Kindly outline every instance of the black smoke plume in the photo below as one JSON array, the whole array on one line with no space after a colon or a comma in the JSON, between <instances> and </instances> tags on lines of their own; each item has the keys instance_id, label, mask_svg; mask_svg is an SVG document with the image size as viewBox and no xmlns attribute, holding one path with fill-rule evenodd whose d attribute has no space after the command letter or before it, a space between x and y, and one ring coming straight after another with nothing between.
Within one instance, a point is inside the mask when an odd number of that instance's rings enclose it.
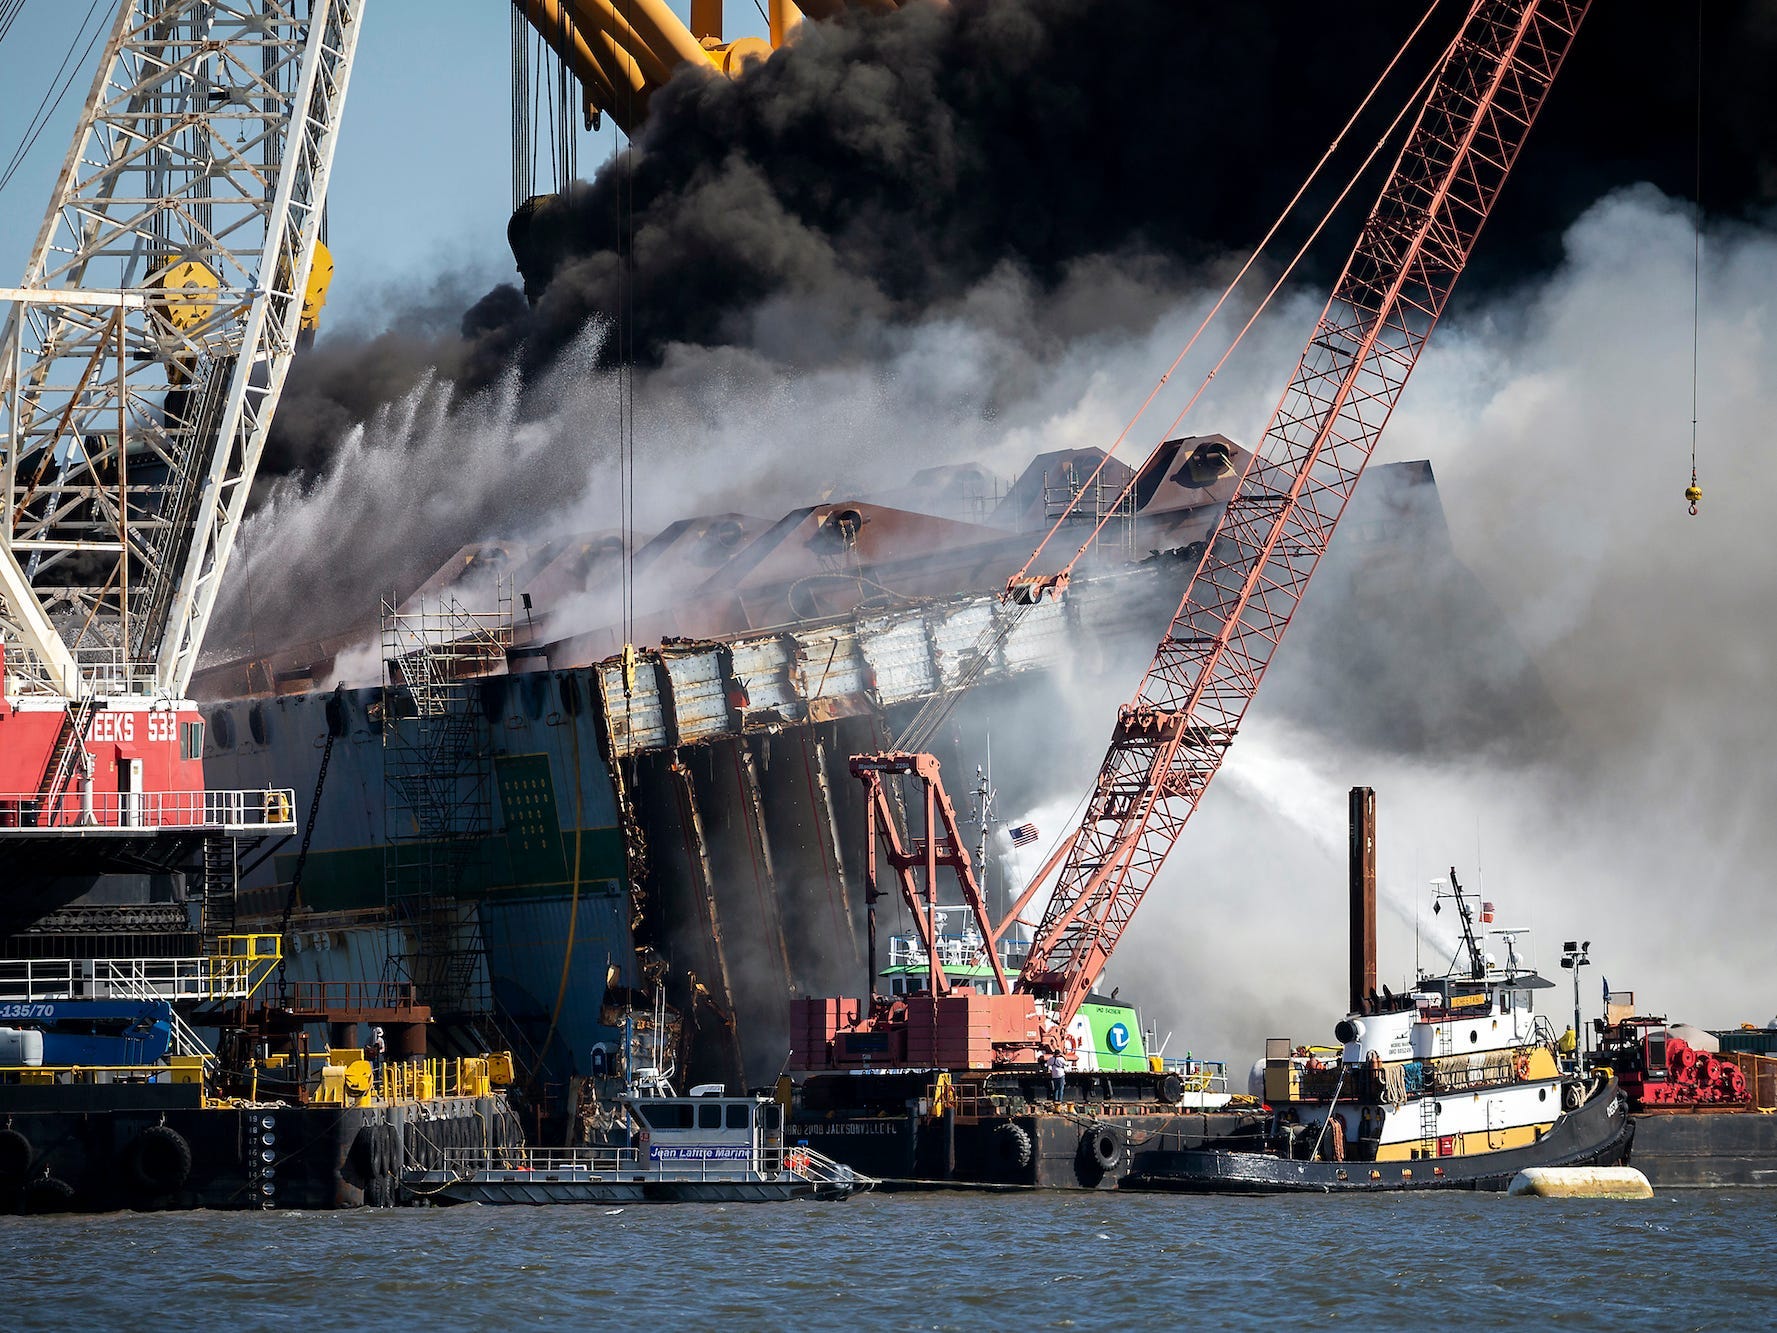
<instances>
[{"instance_id":1,"label":"black smoke plume","mask_svg":"<svg viewBox=\"0 0 1777 1333\"><path fill-rule=\"evenodd\" d=\"M675 345L744 347L790 367L874 357L884 330L954 307L987 275L1010 266L1041 292L1056 290L1083 260L1110 255L1139 270L1147 290L1176 290L1185 273L1252 244L1412 26L1411 6L1329 7L1300 0L1210 5L1167 0L960 0L810 25L792 48L737 82L683 75L659 94L633 152L514 220L511 233L525 292L503 284L474 304L451 335L327 341L294 368L264 466L269 475L310 471L344 427L405 392L429 368L471 393L518 365L529 376L548 364L595 318L614 322L605 357L658 365ZM1643 179L1682 197L1693 188L1695 10L1646 0L1595 5L1458 299L1554 265L1565 228L1608 189ZM1716 214L1760 210L1777 195L1768 128L1777 113L1777 81L1768 80L1777 28L1770 8L1746 0L1707 7L1703 197ZM1029 336L1053 340L1137 324L1150 311L1121 289L1100 301L1076 300ZM1465 5L1446 3L1378 107L1396 106L1453 30ZM1385 121L1381 111L1352 137L1367 144Z\"/></svg>"}]
</instances>

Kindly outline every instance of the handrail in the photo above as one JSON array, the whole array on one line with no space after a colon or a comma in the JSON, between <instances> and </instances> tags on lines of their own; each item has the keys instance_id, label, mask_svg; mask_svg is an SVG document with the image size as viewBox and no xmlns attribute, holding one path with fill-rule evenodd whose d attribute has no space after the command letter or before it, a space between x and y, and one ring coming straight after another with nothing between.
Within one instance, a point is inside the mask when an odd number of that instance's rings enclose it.
<instances>
[{"instance_id":1,"label":"handrail","mask_svg":"<svg viewBox=\"0 0 1777 1333\"><path fill-rule=\"evenodd\" d=\"M463 1180L480 1172L506 1172L529 1175L616 1176L626 1175L721 1181L785 1176L817 1186L843 1186L859 1190L871 1188L877 1181L822 1153L802 1145L750 1148L737 1144L738 1156L653 1159L634 1147L454 1147L442 1149L438 1168Z\"/></svg>"},{"instance_id":2,"label":"handrail","mask_svg":"<svg viewBox=\"0 0 1777 1333\"><path fill-rule=\"evenodd\" d=\"M0 793L0 837L49 831L78 832L94 829L144 830L185 829L294 830L294 789L274 789L112 792L67 792L46 807L37 792Z\"/></svg>"},{"instance_id":3,"label":"handrail","mask_svg":"<svg viewBox=\"0 0 1777 1333\"><path fill-rule=\"evenodd\" d=\"M281 940L274 934L223 936L220 942L229 952L206 956L111 959L0 959L0 1000L29 1002L99 1000L119 998L194 1002L247 998L270 977L281 955Z\"/></svg>"},{"instance_id":4,"label":"handrail","mask_svg":"<svg viewBox=\"0 0 1777 1333\"><path fill-rule=\"evenodd\" d=\"M188 1056L202 1056L206 1062L215 1060L215 1054L177 1011L169 1006L170 1027L173 1035L173 1047L176 1054ZM110 984L121 987L125 997L147 1001L161 1000L161 996L155 994L141 974L122 968L110 967L106 979Z\"/></svg>"},{"instance_id":5,"label":"handrail","mask_svg":"<svg viewBox=\"0 0 1777 1333\"><path fill-rule=\"evenodd\" d=\"M1165 1072L1177 1074L1183 1082L1184 1090L1190 1092L1227 1092L1229 1088L1226 1061L1184 1059L1167 1057L1162 1059L1162 1067Z\"/></svg>"}]
</instances>

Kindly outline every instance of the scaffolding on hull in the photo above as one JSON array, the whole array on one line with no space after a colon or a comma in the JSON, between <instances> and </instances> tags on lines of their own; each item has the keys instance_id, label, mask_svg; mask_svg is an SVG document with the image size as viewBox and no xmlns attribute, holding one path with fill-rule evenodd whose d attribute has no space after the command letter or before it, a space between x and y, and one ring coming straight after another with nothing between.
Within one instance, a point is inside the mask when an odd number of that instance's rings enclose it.
<instances>
[{"instance_id":1,"label":"scaffolding on hull","mask_svg":"<svg viewBox=\"0 0 1777 1333\"><path fill-rule=\"evenodd\" d=\"M390 961L440 1015L488 1013L492 1004L478 904L463 896L465 865L491 831L493 773L478 680L503 667L512 639L511 589L497 583L493 611L471 611L451 594L433 600L420 595L404 608L385 599L382 605L382 653L386 669L382 723L385 789L384 887L387 910L413 949L408 956Z\"/></svg>"}]
</instances>

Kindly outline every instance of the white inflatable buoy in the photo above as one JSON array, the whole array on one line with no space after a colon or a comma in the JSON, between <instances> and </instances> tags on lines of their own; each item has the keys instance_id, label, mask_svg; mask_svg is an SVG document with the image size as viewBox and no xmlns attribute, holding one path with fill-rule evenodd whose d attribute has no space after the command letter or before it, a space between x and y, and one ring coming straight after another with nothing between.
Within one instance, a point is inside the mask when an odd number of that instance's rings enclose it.
<instances>
[{"instance_id":1,"label":"white inflatable buoy","mask_svg":"<svg viewBox=\"0 0 1777 1333\"><path fill-rule=\"evenodd\" d=\"M1652 1187L1644 1174L1633 1167L1553 1167L1549 1168L1530 1168L1519 1172L1508 1187L1508 1195L1549 1198L1609 1198L1644 1199L1653 1197Z\"/></svg>"}]
</instances>

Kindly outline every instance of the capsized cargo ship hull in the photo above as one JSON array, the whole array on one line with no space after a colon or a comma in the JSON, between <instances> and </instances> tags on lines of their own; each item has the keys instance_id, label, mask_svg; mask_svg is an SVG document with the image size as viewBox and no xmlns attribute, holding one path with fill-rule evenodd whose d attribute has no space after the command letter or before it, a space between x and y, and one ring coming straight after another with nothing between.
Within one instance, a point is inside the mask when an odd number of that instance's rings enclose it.
<instances>
[{"instance_id":1,"label":"capsized cargo ship hull","mask_svg":"<svg viewBox=\"0 0 1777 1333\"><path fill-rule=\"evenodd\" d=\"M1079 678L1140 665L1189 576L1243 454L1219 436L1164 448L1109 526L1067 600L1012 613L994 593L1025 557L1057 494L1075 495L1103 455L1081 450L1039 458L1010 489L985 496L946 469L894 499L932 512L859 501L799 508L771 523L729 513L676 523L632 554L644 615L634 637L657 645L637 654L610 630L577 628L622 553L600 539L524 551L511 544L469 549L384 623L384 684L328 691L330 645L216 667L201 675L211 771L225 779L266 770L284 773L316 817L311 845L294 837L249 872L244 918L276 929L289 909L289 978L371 984L394 975L415 982L446 1030L463 1015L495 1023L525 1065L562 1090L619 1040L604 1014L608 993L665 988L686 1022L681 1066L693 1078L750 1087L770 1084L785 1063L790 999L855 983L865 970L857 838L862 813L845 768L851 752L875 748L933 695L967 681L968 694L939 750L957 766L984 758L989 730L1030 731L1019 719L1063 709ZM525 592L523 618L462 612L462 605L499 587ZM999 784L1008 808L1043 795L1037 765ZM1112 497L1131 473L1111 462L1103 480Z\"/></svg>"},{"instance_id":2,"label":"capsized cargo ship hull","mask_svg":"<svg viewBox=\"0 0 1777 1333\"><path fill-rule=\"evenodd\" d=\"M763 1087L785 1067L792 999L857 991L865 976L859 797L846 769L850 754L879 750L930 697L966 679L969 687L931 747L952 771L968 772L992 750L1001 811L1025 811L1059 795L1052 722L1074 712L1091 681L1117 696L1146 660L1199 556L1240 451L1212 436L1167 454L1121 537L1058 603L1043 601L997 637L999 583L1024 560L1054 478L1087 476L1095 453L1040 458L1000 501L1026 517L1010 531L865 503L811 506L769 525L731 514L677 523L637 553L637 568L672 570L675 591L695 572L702 582L643 619L636 639L659 644L631 657L612 631L565 632L518 617L496 652L464 653L445 707L408 682L326 690L347 640L214 668L197 679L208 725L206 763L223 783L275 771L316 819L307 860L294 837L249 871L243 914L278 930L288 907L290 979L370 983L396 975L416 981L437 1015L489 1015L524 1066L562 1090L619 1040L603 1013L610 988L650 993L658 981L686 1021L681 1067L691 1079ZM1374 470L1349 524L1354 587L1395 604L1441 560L1454 572L1435 595L1468 597L1476 632L1510 641L1451 553L1429 468L1417 463ZM615 574L606 546L587 542L564 553L474 547L454 563L459 575L495 565L542 610ZM1532 668L1502 673L1497 650L1481 689L1540 699ZM1424 651L1460 677L1465 651L1441 634ZM426 595L444 602L455 586L441 575Z\"/></svg>"},{"instance_id":3,"label":"capsized cargo ship hull","mask_svg":"<svg viewBox=\"0 0 1777 1333\"><path fill-rule=\"evenodd\" d=\"M329 733L334 742L287 950L290 981L377 984L395 959L440 1015L496 1013L516 1047L557 1081L589 1072L592 1052L614 1050L620 1034L602 1018L608 987L647 991L659 980L687 1022L685 1065L697 1079L751 1087L770 1083L784 1065L792 997L853 988L866 971L858 836L864 815L846 765L929 698L947 664L933 640L974 639L999 606L990 595L973 595L895 613L854 616L724 641L676 644L642 654L630 673L619 658L589 667L531 670L476 679L460 703L477 736L485 776L445 783L445 800L484 811L468 833L430 841L401 834L424 822L388 784L389 729L416 731L416 718L384 719L385 691L374 687L207 704L216 749L209 761L223 777L279 767L302 793L312 792ZM976 716L1014 722L1023 710L1066 707L1062 673L1078 642L1146 651L1149 606L1172 592L1171 571L1158 562L1098 581L1080 581L1066 605L1047 604L1026 616L968 696ZM242 919L270 927L282 919L301 846L293 838L249 876ZM429 859L442 891L419 912L403 910L390 885ZM971 760L960 727L937 746L955 767Z\"/></svg>"}]
</instances>

